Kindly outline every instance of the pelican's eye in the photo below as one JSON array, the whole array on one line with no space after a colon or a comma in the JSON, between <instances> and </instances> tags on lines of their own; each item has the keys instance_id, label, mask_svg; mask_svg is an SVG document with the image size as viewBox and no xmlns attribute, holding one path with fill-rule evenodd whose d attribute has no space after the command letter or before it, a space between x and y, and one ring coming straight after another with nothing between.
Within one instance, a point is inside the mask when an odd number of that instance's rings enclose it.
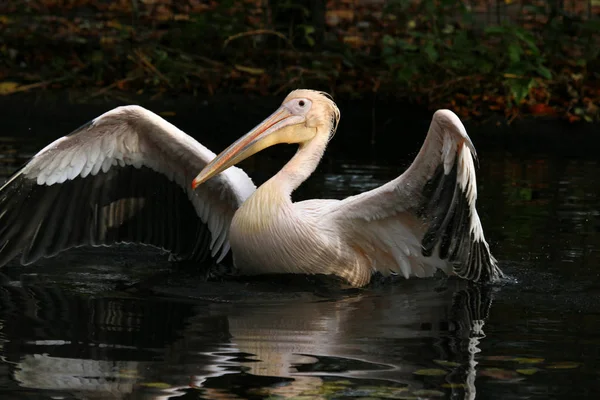
<instances>
[{"instance_id":1,"label":"pelican's eye","mask_svg":"<svg viewBox=\"0 0 600 400\"><path fill-rule=\"evenodd\" d=\"M289 102L287 106L291 113L295 115L306 115L312 106L312 102L308 99L304 98L294 99Z\"/></svg>"}]
</instances>

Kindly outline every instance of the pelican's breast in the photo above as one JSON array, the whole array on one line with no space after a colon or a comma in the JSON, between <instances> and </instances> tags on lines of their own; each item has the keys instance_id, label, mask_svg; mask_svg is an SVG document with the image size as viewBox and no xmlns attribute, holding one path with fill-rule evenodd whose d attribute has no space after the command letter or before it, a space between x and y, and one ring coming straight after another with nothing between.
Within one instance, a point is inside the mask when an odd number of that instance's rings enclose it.
<instances>
[{"instance_id":1,"label":"pelican's breast","mask_svg":"<svg viewBox=\"0 0 600 400\"><path fill-rule=\"evenodd\" d=\"M339 264L339 259L343 253L339 234L331 227L323 226L319 208L310 207L306 208L303 203L292 203L286 198L279 198L271 193L258 191L246 201L235 214L230 229L230 241L236 266L242 274L287 273L331 273L332 266Z\"/></svg>"}]
</instances>

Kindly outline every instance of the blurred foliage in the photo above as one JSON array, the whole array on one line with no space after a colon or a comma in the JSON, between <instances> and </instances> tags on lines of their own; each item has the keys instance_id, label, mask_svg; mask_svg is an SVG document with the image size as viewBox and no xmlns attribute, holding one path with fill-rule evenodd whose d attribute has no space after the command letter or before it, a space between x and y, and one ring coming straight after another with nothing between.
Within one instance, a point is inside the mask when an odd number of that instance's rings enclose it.
<instances>
[{"instance_id":1,"label":"blurred foliage","mask_svg":"<svg viewBox=\"0 0 600 400\"><path fill-rule=\"evenodd\" d=\"M326 90L336 95L361 96L373 94L403 98L434 108L450 107L463 117L479 117L502 112L509 120L524 114L558 116L574 121L599 119L600 89L600 17L598 0L582 0L576 9L566 9L561 0L387 0L223 0L31 0L27 2L3 2L0 8L0 95L32 90L72 88L84 91L87 97L124 95L134 92L157 96L166 93L210 94L236 92L278 96L295 87L308 87Z\"/></svg>"},{"instance_id":2,"label":"blurred foliage","mask_svg":"<svg viewBox=\"0 0 600 400\"><path fill-rule=\"evenodd\" d=\"M579 2L584 7L579 14L573 14L561 9L552 17L551 1L501 1L495 10L486 9L484 5L472 6L461 0L393 0L387 2L386 12L398 21L396 30L384 35L382 42L382 56L396 80L407 87L416 87L419 94L426 96L429 103L460 109L460 115L478 116L489 111L503 111L508 118L514 118L524 111L536 115L562 115L572 121L583 119L590 122L598 119L599 76L591 67L598 68L600 22L591 3Z\"/></svg>"}]
</instances>

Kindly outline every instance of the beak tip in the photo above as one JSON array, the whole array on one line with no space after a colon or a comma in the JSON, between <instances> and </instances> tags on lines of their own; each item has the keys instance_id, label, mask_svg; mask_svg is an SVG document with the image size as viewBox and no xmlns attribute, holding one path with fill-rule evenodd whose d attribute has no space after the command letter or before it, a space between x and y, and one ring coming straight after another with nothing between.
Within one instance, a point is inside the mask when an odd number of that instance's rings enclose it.
<instances>
[{"instance_id":1,"label":"beak tip","mask_svg":"<svg viewBox=\"0 0 600 400\"><path fill-rule=\"evenodd\" d=\"M213 177L215 175L214 174L210 172L206 173L203 169L193 180L191 184L192 189L194 190L199 186L203 184Z\"/></svg>"}]
</instances>

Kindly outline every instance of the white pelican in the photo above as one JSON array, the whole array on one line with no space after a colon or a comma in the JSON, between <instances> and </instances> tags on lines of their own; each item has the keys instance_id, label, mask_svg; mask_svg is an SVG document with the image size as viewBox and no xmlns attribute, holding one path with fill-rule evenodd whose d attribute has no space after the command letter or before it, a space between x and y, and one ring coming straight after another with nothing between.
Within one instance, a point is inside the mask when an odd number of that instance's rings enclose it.
<instances>
[{"instance_id":1,"label":"white pelican","mask_svg":"<svg viewBox=\"0 0 600 400\"><path fill-rule=\"evenodd\" d=\"M489 282L503 276L489 250L475 206L477 194L474 163L475 150L459 118L448 109L435 112L423 146L411 166L399 177L376 189L341 200L311 200L293 203L290 195L315 169L337 127L340 113L334 102L323 93L309 90L295 90L288 95L278 110L217 156L185 133L155 114L139 106L118 107L98 117L69 135L55 141L38 153L0 188L0 266L21 253L21 263L26 264L76 246L124 243L141 243L165 249L178 259L204 260L209 254L219 263L231 248L238 274L293 273L336 275L356 287L366 285L374 272L422 277L432 276L438 268L448 274L479 282ZM257 189L248 176L240 169L232 166L262 149L280 143L299 143L298 152L277 174Z\"/></svg>"}]
</instances>

